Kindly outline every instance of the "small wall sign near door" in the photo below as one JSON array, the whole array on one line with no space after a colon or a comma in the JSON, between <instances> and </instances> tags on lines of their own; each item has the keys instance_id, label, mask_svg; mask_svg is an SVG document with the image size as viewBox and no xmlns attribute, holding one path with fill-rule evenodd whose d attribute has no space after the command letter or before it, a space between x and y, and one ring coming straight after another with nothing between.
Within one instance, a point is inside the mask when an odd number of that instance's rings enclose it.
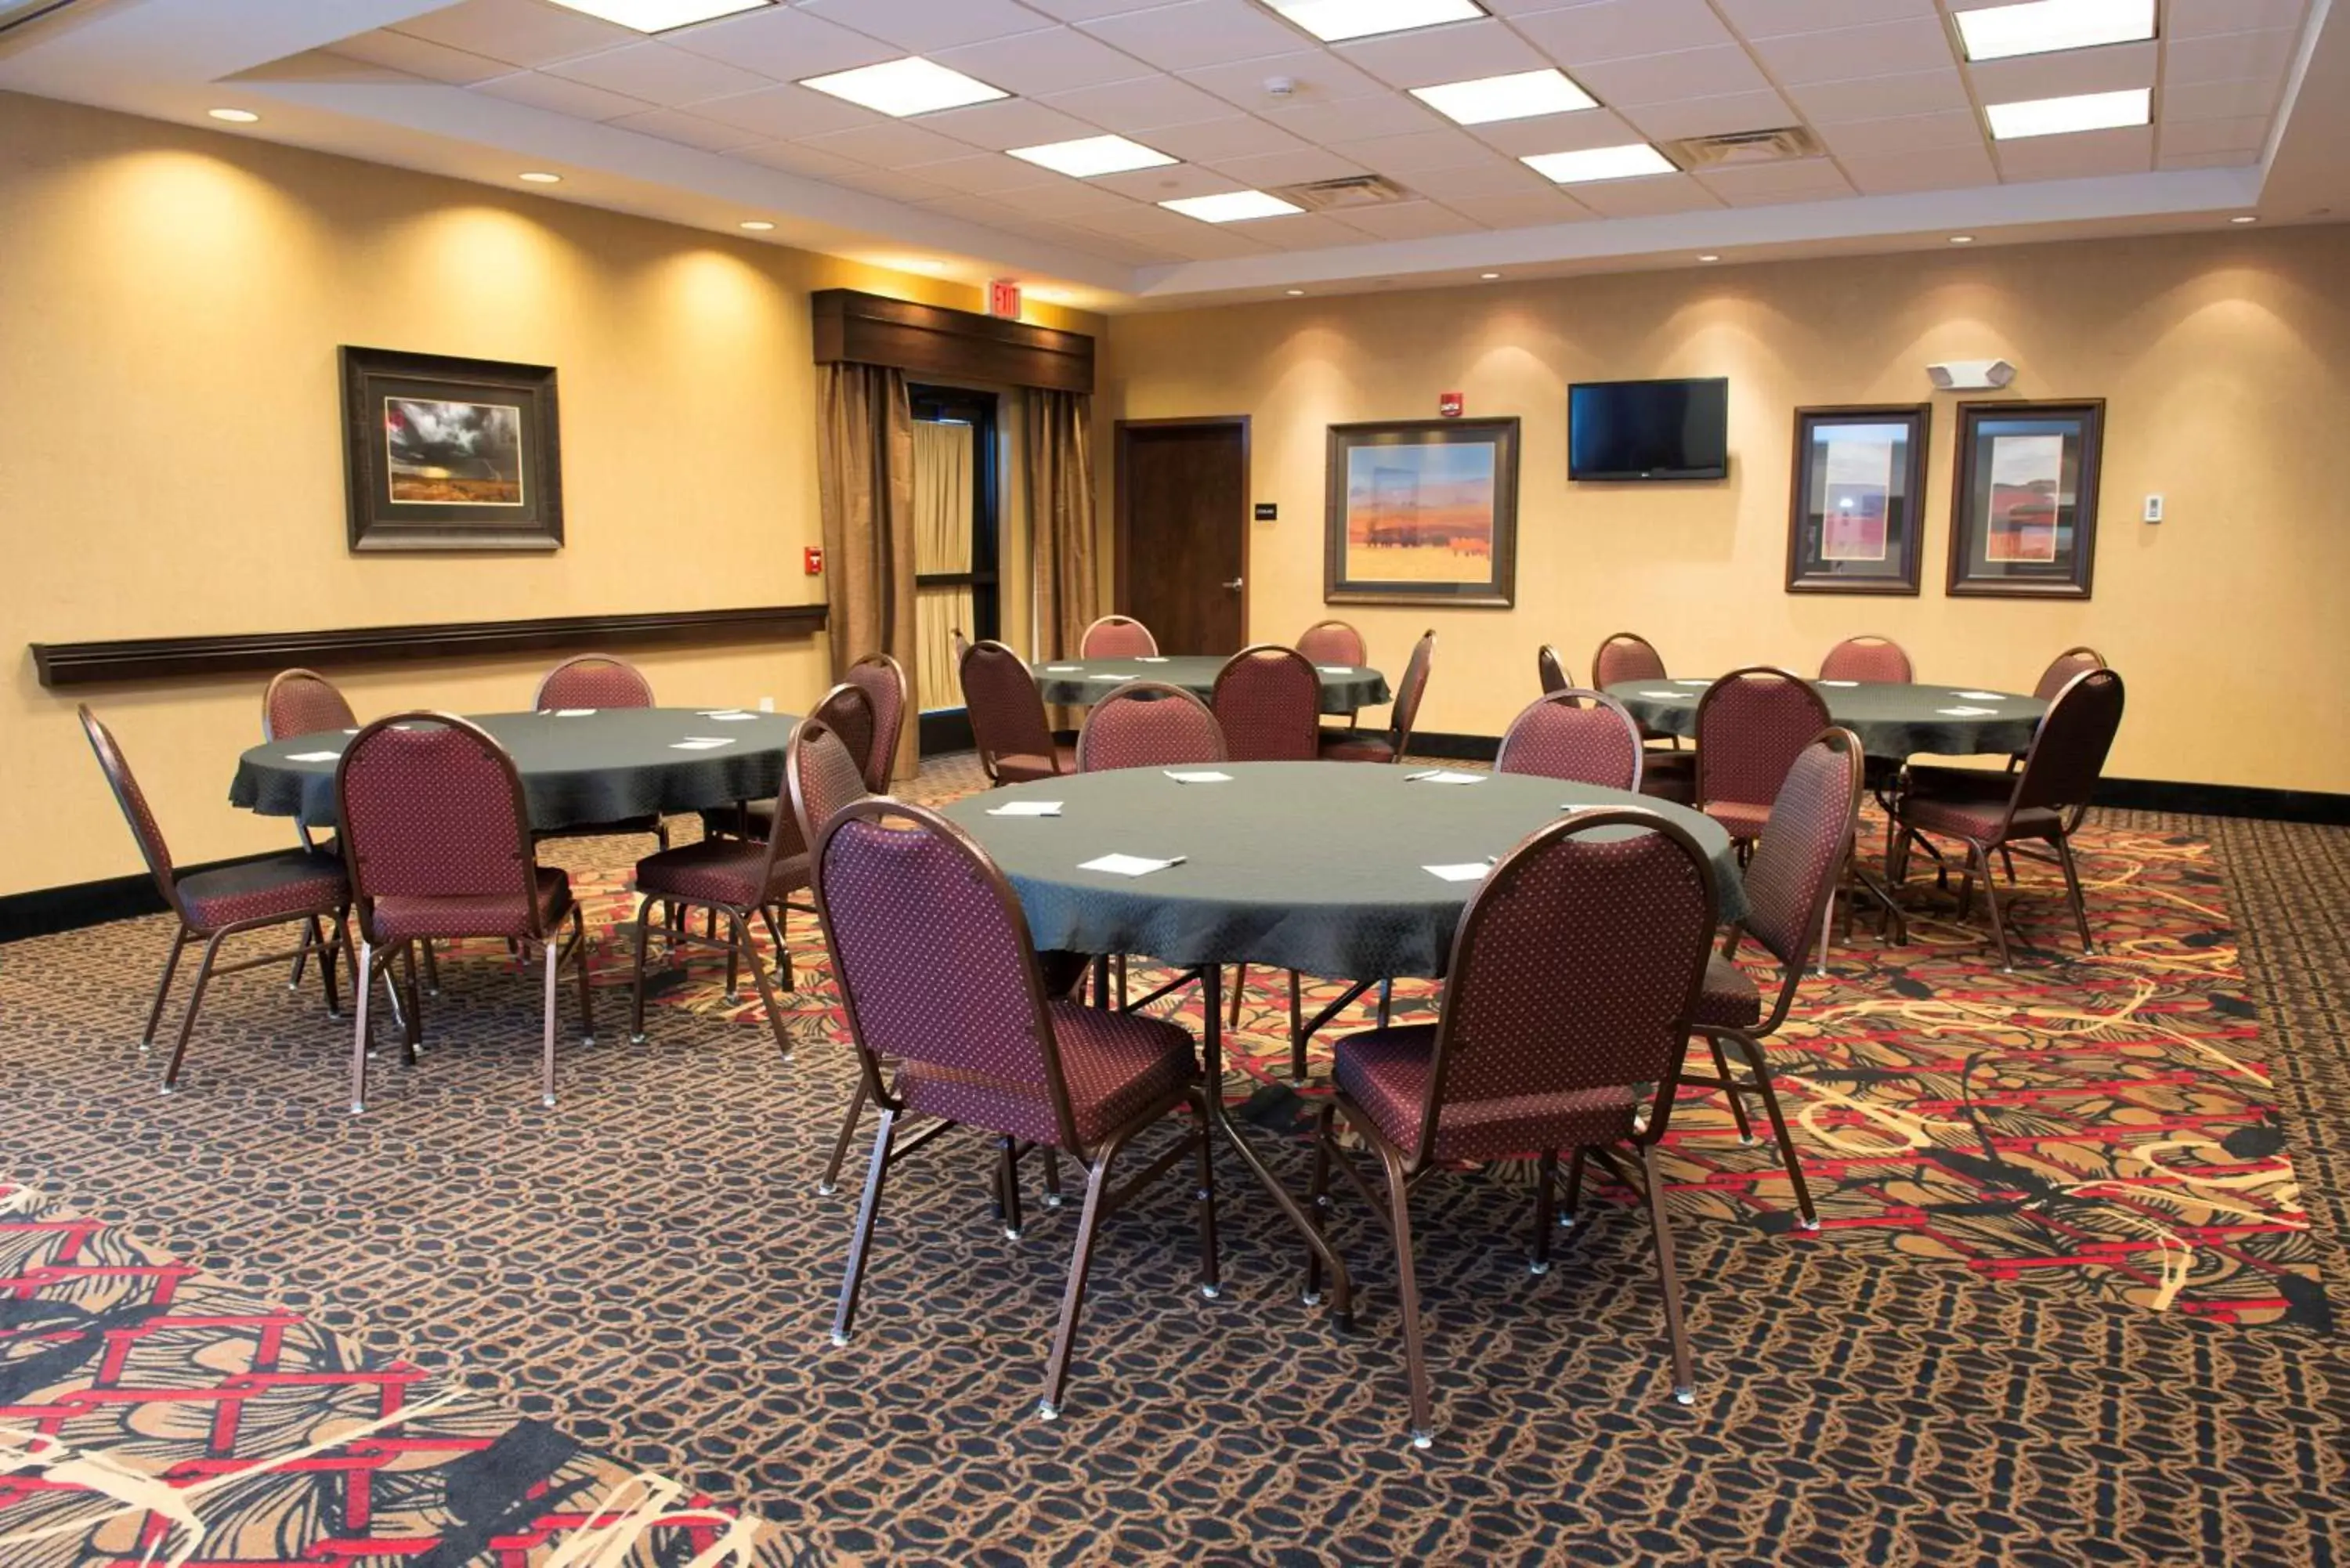
<instances>
[{"instance_id":1,"label":"small wall sign near door","mask_svg":"<svg viewBox=\"0 0 2350 1568\"><path fill-rule=\"evenodd\" d=\"M564 544L556 369L543 367L345 346L339 351L343 391L348 544L352 551L477 550L554 551Z\"/></svg>"},{"instance_id":2,"label":"small wall sign near door","mask_svg":"<svg viewBox=\"0 0 2350 1568\"><path fill-rule=\"evenodd\" d=\"M1326 602L1333 604L1430 603L1504 607L1513 604L1520 422L1515 417L1332 425L1328 436L1326 535Z\"/></svg>"}]
</instances>

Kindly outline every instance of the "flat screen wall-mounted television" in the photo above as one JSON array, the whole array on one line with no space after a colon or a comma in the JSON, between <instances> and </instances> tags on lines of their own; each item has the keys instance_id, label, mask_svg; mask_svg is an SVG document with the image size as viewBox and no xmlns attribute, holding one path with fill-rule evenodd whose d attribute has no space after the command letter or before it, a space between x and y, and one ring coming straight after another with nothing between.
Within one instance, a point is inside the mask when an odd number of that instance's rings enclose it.
<instances>
[{"instance_id":1,"label":"flat screen wall-mounted television","mask_svg":"<svg viewBox=\"0 0 2350 1568\"><path fill-rule=\"evenodd\" d=\"M1569 421L1570 479L1578 481L1705 480L1727 478L1727 379L1688 379L1575 384L1570 387Z\"/></svg>"}]
</instances>

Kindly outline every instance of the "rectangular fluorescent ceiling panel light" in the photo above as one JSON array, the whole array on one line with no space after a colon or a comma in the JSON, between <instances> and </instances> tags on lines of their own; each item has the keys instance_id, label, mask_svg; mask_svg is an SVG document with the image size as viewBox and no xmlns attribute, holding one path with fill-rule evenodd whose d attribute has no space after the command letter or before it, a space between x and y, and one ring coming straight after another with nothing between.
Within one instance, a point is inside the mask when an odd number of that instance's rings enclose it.
<instances>
[{"instance_id":1,"label":"rectangular fluorescent ceiling panel light","mask_svg":"<svg viewBox=\"0 0 2350 1568\"><path fill-rule=\"evenodd\" d=\"M1589 182L1678 172L1676 166L1651 144L1638 143L1618 146L1523 157L1521 161L1542 175L1560 183Z\"/></svg>"},{"instance_id":2,"label":"rectangular fluorescent ceiling panel light","mask_svg":"<svg viewBox=\"0 0 2350 1568\"><path fill-rule=\"evenodd\" d=\"M2133 88L2120 91L2061 97L1985 106L1992 136L2002 140L2149 124L2150 118L2150 88Z\"/></svg>"},{"instance_id":3,"label":"rectangular fluorescent ceiling panel light","mask_svg":"<svg viewBox=\"0 0 2350 1568\"><path fill-rule=\"evenodd\" d=\"M1515 119L1596 108L1596 100L1559 69L1547 68L1409 89L1413 95L1459 124L1471 125Z\"/></svg>"},{"instance_id":4,"label":"rectangular fluorescent ceiling panel light","mask_svg":"<svg viewBox=\"0 0 2350 1568\"><path fill-rule=\"evenodd\" d=\"M2156 0L2033 0L2030 3L1958 12L1956 19L1968 60L1981 61L2150 39L2156 36Z\"/></svg>"},{"instance_id":5,"label":"rectangular fluorescent ceiling panel light","mask_svg":"<svg viewBox=\"0 0 2350 1568\"><path fill-rule=\"evenodd\" d=\"M558 5L644 33L655 34L774 5L776 0L554 0Z\"/></svg>"},{"instance_id":6,"label":"rectangular fluorescent ceiling panel light","mask_svg":"<svg viewBox=\"0 0 2350 1568\"><path fill-rule=\"evenodd\" d=\"M1325 42L1335 42L1482 17L1488 14L1475 0L1267 0L1276 12Z\"/></svg>"},{"instance_id":7,"label":"rectangular fluorescent ceiling panel light","mask_svg":"<svg viewBox=\"0 0 2350 1568\"><path fill-rule=\"evenodd\" d=\"M1008 150L1009 155L1069 176L1086 178L1174 164L1177 159L1118 135L1106 135Z\"/></svg>"},{"instance_id":8,"label":"rectangular fluorescent ceiling panel light","mask_svg":"<svg viewBox=\"0 0 2350 1568\"><path fill-rule=\"evenodd\" d=\"M1305 210L1295 204L1261 191L1250 190L1224 193L1164 201L1158 204L1182 214L1211 223L1224 223L1295 213Z\"/></svg>"},{"instance_id":9,"label":"rectangular fluorescent ceiling panel light","mask_svg":"<svg viewBox=\"0 0 2350 1568\"><path fill-rule=\"evenodd\" d=\"M917 56L895 61L807 78L798 84L891 116L900 118L1008 98L1008 92Z\"/></svg>"}]
</instances>

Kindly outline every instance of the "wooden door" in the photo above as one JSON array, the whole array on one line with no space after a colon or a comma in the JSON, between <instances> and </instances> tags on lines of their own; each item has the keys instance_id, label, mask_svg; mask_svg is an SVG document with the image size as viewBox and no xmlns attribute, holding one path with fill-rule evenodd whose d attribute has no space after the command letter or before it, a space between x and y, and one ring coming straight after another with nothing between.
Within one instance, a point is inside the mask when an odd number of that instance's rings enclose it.
<instances>
[{"instance_id":1,"label":"wooden door","mask_svg":"<svg viewBox=\"0 0 2350 1568\"><path fill-rule=\"evenodd\" d=\"M1248 534L1248 422L1245 416L1120 422L1117 428L1116 609L1148 625L1163 653L1220 656L1236 651L1246 643L1246 555Z\"/></svg>"}]
</instances>

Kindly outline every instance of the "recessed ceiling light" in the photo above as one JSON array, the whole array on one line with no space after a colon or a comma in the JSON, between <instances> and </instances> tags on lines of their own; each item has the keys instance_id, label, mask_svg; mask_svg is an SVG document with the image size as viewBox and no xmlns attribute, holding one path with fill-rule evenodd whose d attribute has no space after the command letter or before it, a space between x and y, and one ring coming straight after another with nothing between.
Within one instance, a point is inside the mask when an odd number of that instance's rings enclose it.
<instances>
[{"instance_id":1,"label":"recessed ceiling light","mask_svg":"<svg viewBox=\"0 0 2350 1568\"><path fill-rule=\"evenodd\" d=\"M1721 259L1719 254L1707 253L1699 254L1696 259L1701 263L1717 263Z\"/></svg>"},{"instance_id":2,"label":"recessed ceiling light","mask_svg":"<svg viewBox=\"0 0 2350 1568\"><path fill-rule=\"evenodd\" d=\"M2156 0L2032 0L2028 3L1959 12L1956 18L1967 59L1980 61L2149 39L2156 36Z\"/></svg>"},{"instance_id":3,"label":"recessed ceiling light","mask_svg":"<svg viewBox=\"0 0 2350 1568\"><path fill-rule=\"evenodd\" d=\"M776 0L555 0L556 4L642 33L658 33L774 5Z\"/></svg>"},{"instance_id":4,"label":"recessed ceiling light","mask_svg":"<svg viewBox=\"0 0 2350 1568\"><path fill-rule=\"evenodd\" d=\"M898 60L807 78L798 84L894 117L901 118L1010 97L1003 90L917 56Z\"/></svg>"},{"instance_id":5,"label":"recessed ceiling light","mask_svg":"<svg viewBox=\"0 0 2350 1568\"><path fill-rule=\"evenodd\" d=\"M1158 205L1208 223L1225 223L1302 213L1300 206L1262 191L1247 190L1210 195L1162 201Z\"/></svg>"},{"instance_id":6,"label":"recessed ceiling light","mask_svg":"<svg viewBox=\"0 0 2350 1568\"><path fill-rule=\"evenodd\" d=\"M1497 272L1487 272L1480 275L1481 281L1495 281L1501 279L1503 275Z\"/></svg>"},{"instance_id":7,"label":"recessed ceiling light","mask_svg":"<svg viewBox=\"0 0 2350 1568\"><path fill-rule=\"evenodd\" d=\"M1268 0L1274 9L1322 41L1333 42L1486 16L1487 13L1475 0Z\"/></svg>"},{"instance_id":8,"label":"recessed ceiling light","mask_svg":"<svg viewBox=\"0 0 2350 1568\"><path fill-rule=\"evenodd\" d=\"M762 233L773 231L776 225L772 221L759 220L746 220L740 223L739 227L746 231Z\"/></svg>"},{"instance_id":9,"label":"recessed ceiling light","mask_svg":"<svg viewBox=\"0 0 2350 1568\"><path fill-rule=\"evenodd\" d=\"M1965 245L1973 243L1974 236L1968 234L1950 235L1949 244Z\"/></svg>"},{"instance_id":10,"label":"recessed ceiling light","mask_svg":"<svg viewBox=\"0 0 2350 1568\"><path fill-rule=\"evenodd\" d=\"M207 111L210 118L222 121L238 124L256 123L262 118L255 112L241 109L226 108L216 108Z\"/></svg>"},{"instance_id":11,"label":"recessed ceiling light","mask_svg":"<svg viewBox=\"0 0 2350 1568\"><path fill-rule=\"evenodd\" d=\"M1009 155L1073 177L1087 178L1173 164L1177 159L1119 135L1105 135L1009 150Z\"/></svg>"},{"instance_id":12,"label":"recessed ceiling light","mask_svg":"<svg viewBox=\"0 0 2350 1568\"><path fill-rule=\"evenodd\" d=\"M1546 68L1409 89L1413 95L1459 124L1474 125L1596 108L1596 101L1561 70Z\"/></svg>"},{"instance_id":13,"label":"recessed ceiling light","mask_svg":"<svg viewBox=\"0 0 2350 1568\"><path fill-rule=\"evenodd\" d=\"M2256 215L2236 215L2230 220L2231 223L2239 225L2253 224L2259 221Z\"/></svg>"},{"instance_id":14,"label":"recessed ceiling light","mask_svg":"<svg viewBox=\"0 0 2350 1568\"><path fill-rule=\"evenodd\" d=\"M1287 296L1294 297L1302 297L1305 295L1305 290L1292 288L1284 291Z\"/></svg>"},{"instance_id":15,"label":"recessed ceiling light","mask_svg":"<svg viewBox=\"0 0 2350 1568\"><path fill-rule=\"evenodd\" d=\"M1546 177L1559 183L1587 182L1677 172L1676 167L1651 144L1636 143L1617 146L1523 157L1520 161Z\"/></svg>"},{"instance_id":16,"label":"recessed ceiling light","mask_svg":"<svg viewBox=\"0 0 2350 1568\"><path fill-rule=\"evenodd\" d=\"M1986 106L1985 110L1994 140L2015 140L2096 130L2145 125L2150 123L2150 89L2142 88L2112 92L2075 95Z\"/></svg>"},{"instance_id":17,"label":"recessed ceiling light","mask_svg":"<svg viewBox=\"0 0 2350 1568\"><path fill-rule=\"evenodd\" d=\"M563 177L552 172L533 171L522 172L516 177L523 182L539 184L553 184L561 182Z\"/></svg>"}]
</instances>

